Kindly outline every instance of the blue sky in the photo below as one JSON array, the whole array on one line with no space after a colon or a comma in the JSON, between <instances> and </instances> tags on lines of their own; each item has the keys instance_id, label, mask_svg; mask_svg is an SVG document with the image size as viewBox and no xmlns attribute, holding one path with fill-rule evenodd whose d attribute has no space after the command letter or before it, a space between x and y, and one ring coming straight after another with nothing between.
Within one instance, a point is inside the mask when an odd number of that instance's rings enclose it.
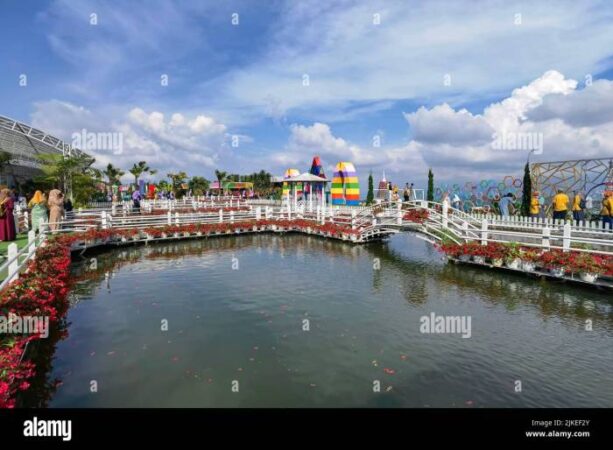
<instances>
[{"instance_id":1,"label":"blue sky","mask_svg":"<svg viewBox=\"0 0 613 450\"><path fill-rule=\"evenodd\" d=\"M495 152L482 137L493 132L540 133L544 136L543 153L533 157L541 161L613 155L612 77L613 73L613 5L608 1L463 2L459 1L223 1L1 1L0 35L6 44L0 50L0 114L30 123L70 142L74 132L122 133L123 147L120 156L105 149L90 149L101 165L111 161L125 168L144 158L163 174L174 169L211 177L215 167L236 173L265 169L280 175L288 166L307 171L312 155L321 155L328 174L337 161L354 161L363 180L371 169L377 178L383 170L395 181L424 181L427 168L432 165L439 180L460 181L519 174L527 151ZM597 111L592 122L573 119L584 112ZM27 86L19 86L20 76L26 74ZM232 24L233 14L238 14L238 24ZM91 24L91 15L96 14L97 24ZM160 83L165 74L169 85ZM373 146L375 136L382 144Z\"/></svg>"}]
</instances>

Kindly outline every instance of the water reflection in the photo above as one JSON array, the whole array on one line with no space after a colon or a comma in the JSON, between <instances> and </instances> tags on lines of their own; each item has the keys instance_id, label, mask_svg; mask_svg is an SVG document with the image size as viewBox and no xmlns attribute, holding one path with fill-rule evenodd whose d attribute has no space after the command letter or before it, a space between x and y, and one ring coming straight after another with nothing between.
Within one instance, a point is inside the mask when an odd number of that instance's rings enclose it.
<instances>
[{"instance_id":1,"label":"water reflection","mask_svg":"<svg viewBox=\"0 0 613 450\"><path fill-rule=\"evenodd\" d=\"M314 398L312 394L293 391L296 382L313 370L330 378L329 382L338 390L326 392L326 405L423 406L437 400L439 405L455 406L457 391L472 389L475 375L481 382L477 394L489 400L496 397L495 405L544 406L548 400L555 406L563 405L564 393L546 393L533 404L495 392L510 367L528 377L539 371L544 378L552 376L535 356L527 354L509 361L521 339L526 338L530 345L539 345L542 330L534 329L534 336L524 336L520 330L508 330L496 340L496 321L514 320L515 316L560 324L556 332L583 328L588 318L600 333L597 344L600 348L613 327L609 298L599 292L466 266L446 264L431 246L415 238L397 237L387 242L360 246L303 235L248 235L124 247L88 254L76 259L71 269L75 282L70 297L73 306L99 296L100 291L113 292L117 275L124 275L118 296L135 304L140 315L148 312L125 290L129 280L137 280L168 296L182 289L180 277L236 257L262 263L257 273L263 272L270 279L256 280L243 272L246 282L257 282L259 287L271 285L270 291L254 293L254 298L245 299L231 289L234 280L227 271L212 270L193 277L192 283L207 281L206 292L212 303L207 330L224 344L205 341L209 336L196 335L187 343L189 351L218 348L220 354L204 354L207 365L203 372L208 378L214 360L221 366L229 354L240 354L245 338L263 341L275 352L267 361L273 368L258 368L272 390L276 382L294 396L279 388L279 405L293 405L295 396L306 404ZM413 324L424 311L485 306L485 314L494 324L488 324L493 341L475 341L474 347L465 347L463 341L420 341ZM383 359L392 347L398 353L412 351L411 358L422 362L404 372L411 377L394 385L395 397L360 398L353 391L341 396L337 378L339 372L362 383L357 374L380 373L381 367L374 367L371 361ZM36 380L34 388L22 400L22 406L46 406L55 394L61 374L52 364L59 336L38 348L36 358L45 373ZM313 326L321 336L322 342L297 342L296 332L288 331L288 322L299 323L307 310L314 319ZM284 271L282 281L289 286L281 294L273 291L278 280L265 271ZM592 381L600 386L578 394L589 405L603 381L592 375ZM156 373L156 381L177 385L176 374ZM158 280L159 270L171 271L176 285L163 286L167 279ZM145 330L117 328L129 338L138 340ZM570 350L591 357L589 340ZM182 299L180 309L194 313L200 309ZM611 363L604 357L599 361L593 361L593 372ZM151 378L151 374L138 366L134 376ZM504 357L498 368L489 367L500 352ZM292 347L282 354L281 347L284 340L292 340ZM335 369L328 373L319 366L320 362ZM66 365L76 357L65 352ZM505 340L515 340L504 349ZM295 298L280 295L292 292ZM287 378L279 379L279 373L284 373ZM125 275L132 268L138 272ZM114 311L122 316L126 310ZM164 305L170 313L172 305Z\"/></svg>"}]
</instances>

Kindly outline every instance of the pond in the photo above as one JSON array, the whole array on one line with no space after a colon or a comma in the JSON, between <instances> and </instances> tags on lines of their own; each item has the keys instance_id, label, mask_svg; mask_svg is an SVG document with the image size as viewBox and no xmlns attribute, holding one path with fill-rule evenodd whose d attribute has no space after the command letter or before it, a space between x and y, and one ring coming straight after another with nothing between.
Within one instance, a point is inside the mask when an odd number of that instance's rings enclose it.
<instances>
[{"instance_id":1,"label":"pond","mask_svg":"<svg viewBox=\"0 0 613 450\"><path fill-rule=\"evenodd\" d=\"M299 234L276 235L265 234L119 248L87 256L73 264L75 283L64 337L36 350L36 357L47 371L21 400L21 406L90 407L613 407L613 318L610 300L605 293L481 268L447 264L431 245L411 235L396 235L388 241L359 246ZM470 333L423 333L423 318L431 315L470 318Z\"/></svg>"}]
</instances>

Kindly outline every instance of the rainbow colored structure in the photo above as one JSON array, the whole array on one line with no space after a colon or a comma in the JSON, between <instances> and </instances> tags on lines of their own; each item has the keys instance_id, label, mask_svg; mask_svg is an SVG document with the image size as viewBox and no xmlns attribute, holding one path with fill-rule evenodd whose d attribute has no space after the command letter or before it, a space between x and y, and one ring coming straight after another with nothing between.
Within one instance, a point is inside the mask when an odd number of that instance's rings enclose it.
<instances>
[{"instance_id":1,"label":"rainbow colored structure","mask_svg":"<svg viewBox=\"0 0 613 450\"><path fill-rule=\"evenodd\" d=\"M331 189L332 205L359 205L360 197L359 182L355 168L352 163L346 162L339 162L336 166L333 176Z\"/></svg>"},{"instance_id":2,"label":"rainbow colored structure","mask_svg":"<svg viewBox=\"0 0 613 450\"><path fill-rule=\"evenodd\" d=\"M323 178L326 178L321 161L319 156L315 156L312 161L312 164L309 173ZM323 188L323 184L321 185L317 185L313 186L314 192L320 193ZM305 191L308 193L312 185L308 184L305 187Z\"/></svg>"},{"instance_id":3,"label":"rainbow colored structure","mask_svg":"<svg viewBox=\"0 0 613 450\"><path fill-rule=\"evenodd\" d=\"M300 173L298 169L294 169L290 168L285 171L284 175L284 179L286 179L300 175ZM289 196L290 192L290 187L288 183L287 182L283 182L282 193L283 197ZM302 184L296 184L297 194L299 196L301 195L302 191Z\"/></svg>"}]
</instances>

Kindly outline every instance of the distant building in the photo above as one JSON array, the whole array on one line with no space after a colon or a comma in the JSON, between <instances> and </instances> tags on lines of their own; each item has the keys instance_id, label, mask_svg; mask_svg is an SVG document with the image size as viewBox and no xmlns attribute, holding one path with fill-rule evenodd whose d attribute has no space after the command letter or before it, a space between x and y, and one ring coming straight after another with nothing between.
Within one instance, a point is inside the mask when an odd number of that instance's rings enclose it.
<instances>
[{"instance_id":1,"label":"distant building","mask_svg":"<svg viewBox=\"0 0 613 450\"><path fill-rule=\"evenodd\" d=\"M85 154L59 139L47 133L6 117L0 116L0 151L7 152L12 155L11 161L0 170L0 185L16 186L39 174L41 165L38 155L51 153L60 154Z\"/></svg>"}]
</instances>

